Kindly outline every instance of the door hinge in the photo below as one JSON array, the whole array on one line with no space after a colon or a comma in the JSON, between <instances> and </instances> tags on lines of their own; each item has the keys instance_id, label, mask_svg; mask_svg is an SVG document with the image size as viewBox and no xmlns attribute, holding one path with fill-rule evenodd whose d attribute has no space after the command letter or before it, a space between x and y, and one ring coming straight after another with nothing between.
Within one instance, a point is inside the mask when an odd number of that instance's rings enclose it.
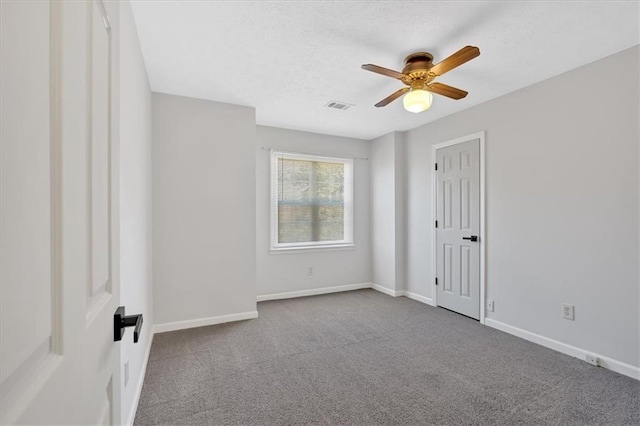
<instances>
[{"instance_id":1,"label":"door hinge","mask_svg":"<svg viewBox=\"0 0 640 426\"><path fill-rule=\"evenodd\" d=\"M438 169L438 165L436 162L434 165L436 172Z\"/></svg>"},{"instance_id":2,"label":"door hinge","mask_svg":"<svg viewBox=\"0 0 640 426\"><path fill-rule=\"evenodd\" d=\"M438 283L438 279L436 276L435 280L435 284L437 287Z\"/></svg>"},{"instance_id":3,"label":"door hinge","mask_svg":"<svg viewBox=\"0 0 640 426\"><path fill-rule=\"evenodd\" d=\"M438 222L436 219L435 224L436 229L438 226Z\"/></svg>"}]
</instances>

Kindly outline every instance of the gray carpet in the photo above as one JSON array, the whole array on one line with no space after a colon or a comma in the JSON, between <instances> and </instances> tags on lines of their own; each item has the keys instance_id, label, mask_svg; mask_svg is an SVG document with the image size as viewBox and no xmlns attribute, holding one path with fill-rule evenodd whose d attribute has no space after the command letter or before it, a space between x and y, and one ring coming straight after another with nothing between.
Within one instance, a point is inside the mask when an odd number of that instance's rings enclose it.
<instances>
[{"instance_id":1,"label":"gray carpet","mask_svg":"<svg viewBox=\"0 0 640 426\"><path fill-rule=\"evenodd\" d=\"M475 424L504 425L532 424L581 425L640 425L640 382L484 326L477 322L443 309L430 307L403 297L393 298L370 289L344 293L258 303L259 319L155 335L136 419L135 425L165 424L178 425L403 424L471 425Z\"/></svg>"}]
</instances>

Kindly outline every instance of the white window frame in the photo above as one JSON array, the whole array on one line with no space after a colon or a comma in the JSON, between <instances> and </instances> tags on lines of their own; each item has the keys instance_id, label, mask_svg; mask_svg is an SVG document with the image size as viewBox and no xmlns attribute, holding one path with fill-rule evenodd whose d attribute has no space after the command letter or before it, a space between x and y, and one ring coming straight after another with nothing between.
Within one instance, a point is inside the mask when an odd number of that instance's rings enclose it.
<instances>
[{"instance_id":1,"label":"white window frame","mask_svg":"<svg viewBox=\"0 0 640 426\"><path fill-rule=\"evenodd\" d=\"M353 158L345 158L322 155L308 154L284 151L271 150L271 192L270 196L271 210L271 252L280 252L304 250L329 249L342 249L355 247L354 242L354 163ZM278 158L285 158L294 160L339 163L344 165L344 240L288 243L278 243L278 175Z\"/></svg>"}]
</instances>

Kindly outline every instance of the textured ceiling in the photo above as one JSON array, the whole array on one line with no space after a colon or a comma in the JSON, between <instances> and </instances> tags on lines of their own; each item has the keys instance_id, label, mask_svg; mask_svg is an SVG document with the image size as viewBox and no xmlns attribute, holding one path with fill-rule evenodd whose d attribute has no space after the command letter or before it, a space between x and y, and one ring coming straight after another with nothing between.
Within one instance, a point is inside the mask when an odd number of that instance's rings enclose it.
<instances>
[{"instance_id":1,"label":"textured ceiling","mask_svg":"<svg viewBox=\"0 0 640 426\"><path fill-rule=\"evenodd\" d=\"M589 63L639 43L639 6L637 2L592 1L586 2L535 2L299 1L133 1L133 8L143 53L153 91L256 107L257 124L344 136L371 139L390 132L407 130ZM374 104L403 85L399 81L359 69L362 63L371 63L401 71L405 55L420 50L430 51L437 62L466 45L477 45L481 51L481 56L441 77L437 80L469 91L469 96L457 101L435 95L432 108L420 114L405 112L401 99L383 108L374 108ZM345 111L326 108L325 104L332 100L356 105ZM586 90L598 90L598 82Z\"/></svg>"}]
</instances>

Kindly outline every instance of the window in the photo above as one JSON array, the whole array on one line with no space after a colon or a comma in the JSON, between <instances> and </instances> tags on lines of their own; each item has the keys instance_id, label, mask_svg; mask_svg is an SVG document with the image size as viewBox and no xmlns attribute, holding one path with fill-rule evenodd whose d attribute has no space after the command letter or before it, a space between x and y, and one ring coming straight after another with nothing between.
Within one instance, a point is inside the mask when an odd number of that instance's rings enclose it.
<instances>
[{"instance_id":1,"label":"window","mask_svg":"<svg viewBox=\"0 0 640 426\"><path fill-rule=\"evenodd\" d=\"M317 156L271 151L271 250L288 250L306 248L337 247L353 246L353 160L348 159Z\"/></svg>"}]
</instances>

